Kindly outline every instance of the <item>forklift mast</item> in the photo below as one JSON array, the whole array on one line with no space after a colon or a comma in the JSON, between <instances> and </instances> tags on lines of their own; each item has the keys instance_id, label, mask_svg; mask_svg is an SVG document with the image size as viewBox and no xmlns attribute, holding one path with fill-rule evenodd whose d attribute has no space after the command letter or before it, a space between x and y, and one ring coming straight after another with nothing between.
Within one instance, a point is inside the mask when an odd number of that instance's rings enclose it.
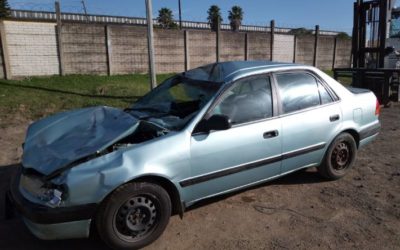
<instances>
[{"instance_id":1,"label":"forklift mast","mask_svg":"<svg viewBox=\"0 0 400 250\"><path fill-rule=\"evenodd\" d=\"M400 52L396 51L395 48L387 45L394 44L399 44L397 40L400 38L400 33L397 29L400 13L394 6L396 0L371 0L367 1L361 0L357 0L354 4L354 24L352 38L352 68L334 68L334 78L347 77L352 79L352 86L357 87L370 89L374 92L380 102L386 106L390 106L391 101L400 101ZM393 62L394 67L387 67L389 62ZM389 33L395 33L395 36L389 37ZM393 59L388 57L391 55Z\"/></svg>"},{"instance_id":2,"label":"forklift mast","mask_svg":"<svg viewBox=\"0 0 400 250\"><path fill-rule=\"evenodd\" d=\"M374 0L368 1L358 0L354 4L354 23L352 39L352 58L353 68L384 68L385 64L385 56L387 56L388 52L386 48L386 40L388 37L391 18L391 14L395 1L393 0Z\"/></svg>"}]
</instances>

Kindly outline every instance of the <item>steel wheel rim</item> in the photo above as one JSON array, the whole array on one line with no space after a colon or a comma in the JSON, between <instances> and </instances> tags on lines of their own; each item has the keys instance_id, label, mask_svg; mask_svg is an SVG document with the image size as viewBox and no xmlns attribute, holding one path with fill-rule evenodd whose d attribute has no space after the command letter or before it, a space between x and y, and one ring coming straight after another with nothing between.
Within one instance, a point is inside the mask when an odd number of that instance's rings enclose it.
<instances>
[{"instance_id":1,"label":"steel wheel rim","mask_svg":"<svg viewBox=\"0 0 400 250\"><path fill-rule=\"evenodd\" d=\"M147 237L149 235L154 231L158 224L160 215L158 201L155 197L147 195L140 195L131 198L124 202L119 208L114 215L113 222L113 226L114 230L120 238L126 241L131 242L136 242Z\"/></svg>"},{"instance_id":2,"label":"steel wheel rim","mask_svg":"<svg viewBox=\"0 0 400 250\"><path fill-rule=\"evenodd\" d=\"M351 162L352 158L352 151L349 143L345 141L340 141L335 147L332 152L331 158L331 162L334 170L338 171L342 171L348 168Z\"/></svg>"}]
</instances>

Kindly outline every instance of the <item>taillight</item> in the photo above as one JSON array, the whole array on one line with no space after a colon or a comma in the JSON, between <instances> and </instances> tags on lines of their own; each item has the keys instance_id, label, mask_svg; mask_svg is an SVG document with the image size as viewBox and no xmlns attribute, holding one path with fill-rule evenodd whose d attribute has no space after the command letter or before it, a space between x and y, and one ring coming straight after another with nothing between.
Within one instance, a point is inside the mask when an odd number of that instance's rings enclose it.
<instances>
[{"instance_id":1,"label":"taillight","mask_svg":"<svg viewBox=\"0 0 400 250\"><path fill-rule=\"evenodd\" d=\"M376 100L376 104L375 115L379 116L380 114L380 104L378 100Z\"/></svg>"}]
</instances>

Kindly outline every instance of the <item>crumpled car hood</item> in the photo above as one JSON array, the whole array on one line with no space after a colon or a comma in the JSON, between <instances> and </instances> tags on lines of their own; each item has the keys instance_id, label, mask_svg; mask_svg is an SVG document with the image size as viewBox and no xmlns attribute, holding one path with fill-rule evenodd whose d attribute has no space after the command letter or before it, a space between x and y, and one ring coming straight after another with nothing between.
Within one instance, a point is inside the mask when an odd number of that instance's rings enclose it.
<instances>
[{"instance_id":1,"label":"crumpled car hood","mask_svg":"<svg viewBox=\"0 0 400 250\"><path fill-rule=\"evenodd\" d=\"M139 121L127 113L117 108L105 107L101 106L81 109L57 114L38 121L29 126L26 137L22 161L22 165L26 168L32 168L46 176L56 171L75 161L92 155L105 149L135 131L138 126Z\"/></svg>"}]
</instances>

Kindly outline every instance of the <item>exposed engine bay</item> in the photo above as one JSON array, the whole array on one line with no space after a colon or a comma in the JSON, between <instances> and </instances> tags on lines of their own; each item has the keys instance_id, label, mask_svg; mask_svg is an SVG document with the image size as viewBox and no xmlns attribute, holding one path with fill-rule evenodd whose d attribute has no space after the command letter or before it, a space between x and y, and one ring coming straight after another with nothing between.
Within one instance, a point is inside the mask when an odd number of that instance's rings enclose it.
<instances>
[{"instance_id":1,"label":"exposed engine bay","mask_svg":"<svg viewBox=\"0 0 400 250\"><path fill-rule=\"evenodd\" d=\"M140 122L137 129L130 135L124 138L113 145L109 148L107 149L107 153L123 148L136 144L137 144L157 138L161 136L163 136L169 133L169 130L166 129L156 125L156 124L150 122L144 121L140 121Z\"/></svg>"}]
</instances>

